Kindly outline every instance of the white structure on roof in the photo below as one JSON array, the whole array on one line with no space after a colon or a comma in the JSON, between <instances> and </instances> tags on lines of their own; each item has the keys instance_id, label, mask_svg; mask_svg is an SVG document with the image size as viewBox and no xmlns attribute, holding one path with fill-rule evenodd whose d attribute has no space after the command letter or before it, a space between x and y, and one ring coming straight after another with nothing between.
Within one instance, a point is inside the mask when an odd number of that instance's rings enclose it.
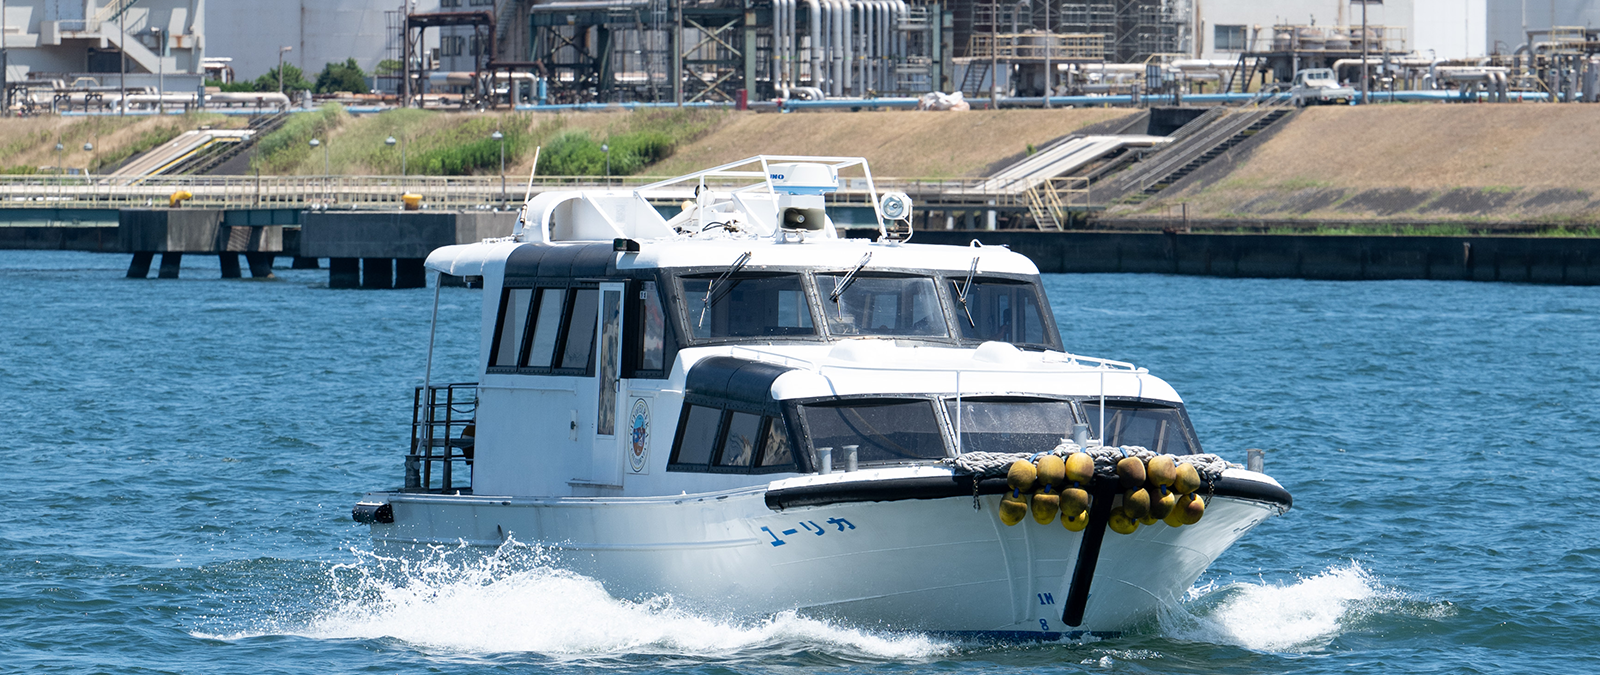
<instances>
[{"instance_id":1,"label":"white structure on roof","mask_svg":"<svg viewBox=\"0 0 1600 675\"><path fill-rule=\"evenodd\" d=\"M0 3L4 20L3 34L7 55L6 80L13 83L27 79L62 80L66 85L83 76L96 78L102 86L117 87L124 66L118 63L119 53L126 53L126 87L157 89L160 75L173 76L165 85L169 91L195 91L206 47L205 24L207 0L6 0Z\"/></svg>"}]
</instances>

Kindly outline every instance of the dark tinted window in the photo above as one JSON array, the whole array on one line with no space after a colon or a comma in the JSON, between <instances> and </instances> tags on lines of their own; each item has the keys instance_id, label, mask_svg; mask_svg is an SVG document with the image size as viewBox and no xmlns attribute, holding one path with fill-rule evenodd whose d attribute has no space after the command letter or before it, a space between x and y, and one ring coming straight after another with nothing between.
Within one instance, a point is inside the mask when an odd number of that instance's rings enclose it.
<instances>
[{"instance_id":1,"label":"dark tinted window","mask_svg":"<svg viewBox=\"0 0 1600 675\"><path fill-rule=\"evenodd\" d=\"M593 347L599 308L599 291L595 289L577 289L574 294L559 368L570 369L586 369Z\"/></svg>"},{"instance_id":2,"label":"dark tinted window","mask_svg":"<svg viewBox=\"0 0 1600 675\"><path fill-rule=\"evenodd\" d=\"M639 370L664 370L665 346L665 319L663 306L657 288L656 281L645 281L640 286L640 321L641 340L638 364Z\"/></svg>"},{"instance_id":3,"label":"dark tinted window","mask_svg":"<svg viewBox=\"0 0 1600 675\"><path fill-rule=\"evenodd\" d=\"M538 304L527 361L524 365L533 367L546 368L551 365L563 311L566 290L558 288L541 288L538 293Z\"/></svg>"},{"instance_id":4,"label":"dark tinted window","mask_svg":"<svg viewBox=\"0 0 1600 675\"><path fill-rule=\"evenodd\" d=\"M965 279L952 279L950 289L955 308L956 321L963 339L1007 342L1012 344L1046 346L1046 330L1036 287L1030 283L978 278L969 286L963 303L961 292Z\"/></svg>"},{"instance_id":5,"label":"dark tinted window","mask_svg":"<svg viewBox=\"0 0 1600 675\"><path fill-rule=\"evenodd\" d=\"M677 464L709 464L712 454L715 449L722 415L722 410L703 406L693 405L688 408L687 417L672 463Z\"/></svg>"},{"instance_id":6,"label":"dark tinted window","mask_svg":"<svg viewBox=\"0 0 1600 675\"><path fill-rule=\"evenodd\" d=\"M751 466L760 441L761 416L742 412L732 412L730 419L717 465L727 467L747 467Z\"/></svg>"},{"instance_id":7,"label":"dark tinted window","mask_svg":"<svg viewBox=\"0 0 1600 675\"><path fill-rule=\"evenodd\" d=\"M500 329L491 365L498 366L515 366L522 344L530 304L533 294L533 289L507 289L504 294L500 317Z\"/></svg>"},{"instance_id":8,"label":"dark tinted window","mask_svg":"<svg viewBox=\"0 0 1600 675\"><path fill-rule=\"evenodd\" d=\"M811 405L802 407L814 448L832 447L836 457L843 457L845 445L859 445L857 456L859 462L887 462L942 458L946 456L945 446L931 400L878 400L874 401L850 401L843 404Z\"/></svg>"},{"instance_id":9,"label":"dark tinted window","mask_svg":"<svg viewBox=\"0 0 1600 675\"><path fill-rule=\"evenodd\" d=\"M1056 447L1063 438L1069 438L1074 420L1071 403L1064 401L1030 400L986 400L962 399L958 415L956 400L950 399L946 403L951 425L960 425L961 452L1035 453L1048 451Z\"/></svg>"},{"instance_id":10,"label":"dark tinted window","mask_svg":"<svg viewBox=\"0 0 1600 675\"><path fill-rule=\"evenodd\" d=\"M1182 414L1176 408L1164 407L1141 407L1108 401L1105 410L1105 427L1107 432L1103 439L1103 444L1112 446L1129 445L1141 446L1159 453L1179 455L1193 454L1197 451L1192 448ZM1084 401L1083 406L1091 437L1100 437L1100 410L1099 401Z\"/></svg>"},{"instance_id":11,"label":"dark tinted window","mask_svg":"<svg viewBox=\"0 0 1600 675\"><path fill-rule=\"evenodd\" d=\"M758 466L767 467L788 465L794 462L790 447L788 434L785 429L783 419L768 417L765 429L765 437Z\"/></svg>"},{"instance_id":12,"label":"dark tinted window","mask_svg":"<svg viewBox=\"0 0 1600 675\"><path fill-rule=\"evenodd\" d=\"M717 282L716 275L700 278L684 278L682 282L690 334L698 338L753 337L772 337L816 334L808 302L799 275L787 274L772 276L734 276Z\"/></svg>"}]
</instances>

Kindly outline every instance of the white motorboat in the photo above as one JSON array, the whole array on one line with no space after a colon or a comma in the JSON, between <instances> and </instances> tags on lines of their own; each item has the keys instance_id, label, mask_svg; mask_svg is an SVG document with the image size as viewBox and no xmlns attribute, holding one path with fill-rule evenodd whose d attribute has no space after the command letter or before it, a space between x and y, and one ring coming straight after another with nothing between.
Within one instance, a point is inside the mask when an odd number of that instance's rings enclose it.
<instances>
[{"instance_id":1,"label":"white motorboat","mask_svg":"<svg viewBox=\"0 0 1600 675\"><path fill-rule=\"evenodd\" d=\"M1181 397L1164 381L1130 364L1067 353L1032 261L1003 247L909 244L911 202L902 194L878 195L864 160L856 158L760 157L635 189L545 192L527 201L513 237L435 250L426 266L483 288L481 355L476 384L425 384L415 392L413 436L403 487L369 494L353 511L380 547L538 545L565 569L593 577L619 599L670 596L678 606L720 617L760 617L787 610L870 629L968 633L1031 639L1123 632L1179 600L1214 559L1255 525L1290 508L1290 496L1274 479L1201 453ZM1006 483L1010 465L1084 450L1099 458L1098 473L1080 484L1092 503L1072 519L1003 523L1003 499L1027 498ZM1109 461L1129 454L1196 467L1204 485L1185 496L1205 509L1194 524L1138 513ZM852 199L879 224L877 240L843 238L828 213ZM657 205L682 203L682 211L668 218Z\"/></svg>"}]
</instances>

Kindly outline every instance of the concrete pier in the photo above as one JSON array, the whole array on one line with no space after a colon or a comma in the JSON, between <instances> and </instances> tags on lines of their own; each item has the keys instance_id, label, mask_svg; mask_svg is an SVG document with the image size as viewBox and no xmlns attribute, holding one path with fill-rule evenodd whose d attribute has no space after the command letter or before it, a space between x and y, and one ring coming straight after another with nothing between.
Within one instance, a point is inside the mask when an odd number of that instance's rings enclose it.
<instances>
[{"instance_id":1,"label":"concrete pier","mask_svg":"<svg viewBox=\"0 0 1600 675\"><path fill-rule=\"evenodd\" d=\"M125 209L120 212L117 232L118 248L134 254L126 275L131 278L147 278L153 254L162 254L157 278L174 279L179 277L182 257L184 253L217 255L223 278L239 278L239 254L245 254L253 278L270 278L273 256L283 251L283 226L274 224L251 225L247 218L229 217L220 209ZM231 225L225 222L241 220L245 222Z\"/></svg>"},{"instance_id":2,"label":"concrete pier","mask_svg":"<svg viewBox=\"0 0 1600 675\"><path fill-rule=\"evenodd\" d=\"M1426 236L1230 234L999 231L989 232L927 231L914 233L915 243L966 245L974 239L986 245L1004 245L1031 258L1043 273L1154 273L1238 277L1353 280L1420 279L1490 281L1600 286L1600 238L1511 236ZM876 235L852 230L850 236Z\"/></svg>"},{"instance_id":3,"label":"concrete pier","mask_svg":"<svg viewBox=\"0 0 1600 675\"><path fill-rule=\"evenodd\" d=\"M374 289L417 288L426 286L426 273L422 263L430 252L442 246L477 242L487 238L510 236L517 214L510 211L421 212L383 211L315 211L302 214L298 255L307 258L329 258L329 287Z\"/></svg>"}]
</instances>

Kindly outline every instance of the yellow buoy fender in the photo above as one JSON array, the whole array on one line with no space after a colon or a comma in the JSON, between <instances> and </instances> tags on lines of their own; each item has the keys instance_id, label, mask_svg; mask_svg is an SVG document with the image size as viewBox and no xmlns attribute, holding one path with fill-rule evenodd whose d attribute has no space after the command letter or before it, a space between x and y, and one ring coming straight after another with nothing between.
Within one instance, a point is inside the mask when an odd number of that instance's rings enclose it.
<instances>
[{"instance_id":1,"label":"yellow buoy fender","mask_svg":"<svg viewBox=\"0 0 1600 675\"><path fill-rule=\"evenodd\" d=\"M1094 472L1094 461L1088 453L1080 452L1070 453L1065 462L1066 479L1071 482L1082 484L1087 484L1092 480Z\"/></svg>"},{"instance_id":2,"label":"yellow buoy fender","mask_svg":"<svg viewBox=\"0 0 1600 675\"><path fill-rule=\"evenodd\" d=\"M1066 471L1065 462L1060 456L1049 454L1040 457L1036 463L1037 479L1039 483L1053 488L1058 491L1066 485Z\"/></svg>"},{"instance_id":3,"label":"yellow buoy fender","mask_svg":"<svg viewBox=\"0 0 1600 675\"><path fill-rule=\"evenodd\" d=\"M1149 515L1150 509L1150 498L1144 487L1124 492L1122 507L1131 519L1137 520L1142 519Z\"/></svg>"},{"instance_id":4,"label":"yellow buoy fender","mask_svg":"<svg viewBox=\"0 0 1600 675\"><path fill-rule=\"evenodd\" d=\"M1132 518L1123 507L1112 508L1108 522L1108 527L1116 533L1125 535L1134 533L1139 525L1136 519Z\"/></svg>"},{"instance_id":5,"label":"yellow buoy fender","mask_svg":"<svg viewBox=\"0 0 1600 675\"><path fill-rule=\"evenodd\" d=\"M1080 532L1086 529L1089 515L1086 511L1073 516L1063 515L1061 520L1066 530L1074 532Z\"/></svg>"},{"instance_id":6,"label":"yellow buoy fender","mask_svg":"<svg viewBox=\"0 0 1600 675\"><path fill-rule=\"evenodd\" d=\"M1048 486L1045 491L1033 495L1031 501L1031 510L1034 520L1041 524L1049 524L1053 522L1060 510L1060 495L1049 491Z\"/></svg>"},{"instance_id":7,"label":"yellow buoy fender","mask_svg":"<svg viewBox=\"0 0 1600 675\"><path fill-rule=\"evenodd\" d=\"M1201 482L1198 472L1192 464L1182 463L1177 466L1175 481L1173 485L1175 491L1181 494L1189 494L1199 489Z\"/></svg>"},{"instance_id":8,"label":"yellow buoy fender","mask_svg":"<svg viewBox=\"0 0 1600 675\"><path fill-rule=\"evenodd\" d=\"M1184 500L1180 502L1178 510L1182 512L1183 521L1185 525L1189 525L1196 524L1202 519L1206 505L1203 499L1197 495L1191 494L1185 496Z\"/></svg>"},{"instance_id":9,"label":"yellow buoy fender","mask_svg":"<svg viewBox=\"0 0 1600 675\"><path fill-rule=\"evenodd\" d=\"M1012 490L1023 492L1032 492L1037 478L1037 470L1032 462L1024 460L1013 461L1008 470L1007 481Z\"/></svg>"},{"instance_id":10,"label":"yellow buoy fender","mask_svg":"<svg viewBox=\"0 0 1600 675\"><path fill-rule=\"evenodd\" d=\"M1126 457L1117 462L1116 469L1123 490L1128 490L1144 485L1146 478L1144 463L1136 457Z\"/></svg>"},{"instance_id":11,"label":"yellow buoy fender","mask_svg":"<svg viewBox=\"0 0 1600 675\"><path fill-rule=\"evenodd\" d=\"M1164 487L1147 487L1146 489L1152 497L1150 501L1150 513L1151 517L1159 520L1164 519L1170 514L1177 504L1177 495Z\"/></svg>"},{"instance_id":12,"label":"yellow buoy fender","mask_svg":"<svg viewBox=\"0 0 1600 675\"><path fill-rule=\"evenodd\" d=\"M1176 528L1184 525L1183 515L1183 511L1181 507L1182 500L1189 495L1182 497L1177 497L1175 505L1167 515L1162 520L1168 526Z\"/></svg>"},{"instance_id":13,"label":"yellow buoy fender","mask_svg":"<svg viewBox=\"0 0 1600 675\"><path fill-rule=\"evenodd\" d=\"M1011 526L1018 524L1028 512L1028 502L1015 490L1001 500L999 511L1000 518L1006 525Z\"/></svg>"},{"instance_id":14,"label":"yellow buoy fender","mask_svg":"<svg viewBox=\"0 0 1600 675\"><path fill-rule=\"evenodd\" d=\"M1158 455L1150 459L1147 463L1147 482L1151 485L1159 487L1171 486L1176 479L1176 461L1172 455Z\"/></svg>"},{"instance_id":15,"label":"yellow buoy fender","mask_svg":"<svg viewBox=\"0 0 1600 675\"><path fill-rule=\"evenodd\" d=\"M1079 488L1067 488L1060 493L1060 508L1063 515L1067 517L1073 517L1086 512L1089 506L1089 496L1086 490Z\"/></svg>"}]
</instances>

